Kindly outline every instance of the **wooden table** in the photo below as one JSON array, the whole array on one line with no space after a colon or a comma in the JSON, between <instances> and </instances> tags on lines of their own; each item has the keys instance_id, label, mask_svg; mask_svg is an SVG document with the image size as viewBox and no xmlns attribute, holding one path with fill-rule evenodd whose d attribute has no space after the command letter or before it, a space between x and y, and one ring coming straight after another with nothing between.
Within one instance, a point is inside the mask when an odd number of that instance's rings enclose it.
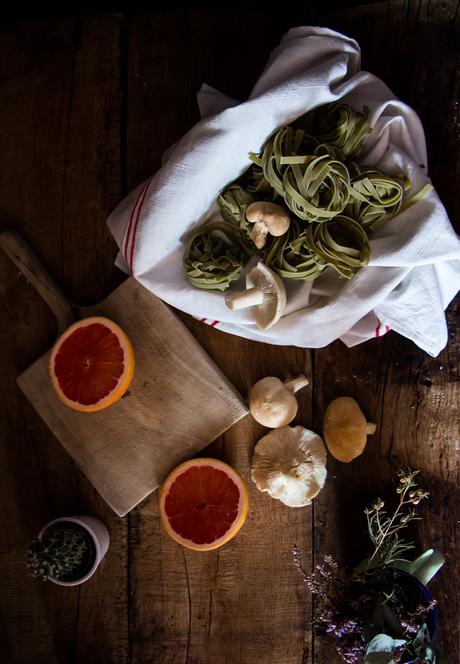
<instances>
[{"instance_id":1,"label":"wooden table","mask_svg":"<svg viewBox=\"0 0 460 664\"><path fill-rule=\"evenodd\" d=\"M292 544L299 546L306 569L324 553L333 553L344 563L355 564L367 549L363 507L388 486L398 466L421 468L421 480L432 496L414 533L419 550L432 545L444 551L448 563L431 585L442 611L442 638L450 664L458 663L459 497L459 298L449 309L449 347L437 358L428 357L410 341L392 333L349 351L340 341L318 351L269 347L227 335L182 315L182 319L243 395L261 376L306 372L312 385L301 393L297 422L319 431L325 406L335 395L352 394L379 428L362 457L348 466L328 460L329 478L313 507L291 510L250 486L251 513L239 536L219 551L201 555L181 549L161 532L156 502L152 496L123 520L112 514L14 385L16 376L51 344L55 332L52 314L3 254L0 258L1 320L1 404L0 484L3 533L0 542L0 661L10 664L61 663L250 664L334 664L338 659L331 648L311 634L312 603L292 562ZM325 24L359 39L365 68L382 77L394 92L418 111L427 133L430 175L458 231L460 222L458 189L459 159L459 22L458 1L428 2L386 2L320 15L327 3L311 2L296 10L283 3L276 12L261 8L175 10L126 13L104 12L5 23L0 29L0 186L1 228L17 227L72 298L83 303L96 303L124 278L113 265L116 249L104 220L124 194L157 169L162 152L199 118L194 94L203 81L243 100L282 34L292 25ZM24 549L45 522L57 516L83 513L98 515L111 532L111 549L96 575L78 589L64 589L30 579L24 565ZM206 451L234 465L247 479L252 448L264 430L247 417Z\"/></svg>"}]
</instances>

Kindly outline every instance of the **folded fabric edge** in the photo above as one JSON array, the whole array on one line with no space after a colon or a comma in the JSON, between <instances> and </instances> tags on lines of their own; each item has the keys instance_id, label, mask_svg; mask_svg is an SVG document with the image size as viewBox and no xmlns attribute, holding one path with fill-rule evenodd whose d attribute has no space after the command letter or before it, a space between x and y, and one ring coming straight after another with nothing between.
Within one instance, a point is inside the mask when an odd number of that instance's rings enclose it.
<instances>
[{"instance_id":1,"label":"folded fabric edge","mask_svg":"<svg viewBox=\"0 0 460 664\"><path fill-rule=\"evenodd\" d=\"M438 343L434 342L423 335L418 334L416 330L406 327L402 321L392 319L385 310L376 309L375 311L378 316L386 319L393 330L402 336L414 342L420 349L424 351L432 357L437 357L446 346L448 341L447 328L447 324L444 320L444 324L442 332L442 337Z\"/></svg>"}]
</instances>

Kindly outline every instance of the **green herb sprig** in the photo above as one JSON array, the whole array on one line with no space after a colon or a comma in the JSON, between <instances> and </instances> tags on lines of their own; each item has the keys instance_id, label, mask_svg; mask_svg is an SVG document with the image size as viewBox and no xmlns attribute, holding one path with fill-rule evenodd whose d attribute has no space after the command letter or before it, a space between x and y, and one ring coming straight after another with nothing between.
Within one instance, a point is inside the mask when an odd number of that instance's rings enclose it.
<instances>
[{"instance_id":1,"label":"green herb sprig","mask_svg":"<svg viewBox=\"0 0 460 664\"><path fill-rule=\"evenodd\" d=\"M40 578L44 581L51 578L62 580L74 574L82 564L89 549L87 538L82 528L65 527L58 524L48 528L41 537L33 541L26 554L26 563L33 576Z\"/></svg>"},{"instance_id":2,"label":"green herb sprig","mask_svg":"<svg viewBox=\"0 0 460 664\"><path fill-rule=\"evenodd\" d=\"M313 573L308 574L303 570L299 550L293 546L293 561L302 576L304 582L315 598L315 616L314 625L321 635L334 637L337 654L345 664L371 664L378 662L385 664L399 664L410 661L428 664L447 664L439 644L433 642L433 612L437 611L435 599L426 600L420 594L420 602L410 594L411 584L410 575L405 571L410 562L405 559L405 554L415 546L412 542L401 537L401 531L417 518L416 506L429 496L428 492L418 486L417 477L419 470L397 470L396 481L397 503L393 510L387 513L383 499L378 498L365 511L369 536L373 547L370 556L350 573L339 566L332 556L327 555L315 564Z\"/></svg>"},{"instance_id":3,"label":"green herb sprig","mask_svg":"<svg viewBox=\"0 0 460 664\"><path fill-rule=\"evenodd\" d=\"M384 501L378 498L371 507L365 510L369 535L374 547L374 551L368 559L366 571L391 565L403 559L403 554L414 547L413 543L400 538L400 531L407 527L409 523L419 518L414 507L430 495L419 487L415 479L419 471L410 469L406 471L401 469L396 472L399 479L396 492L399 497L399 501L393 513L389 514L383 509L385 505Z\"/></svg>"}]
</instances>

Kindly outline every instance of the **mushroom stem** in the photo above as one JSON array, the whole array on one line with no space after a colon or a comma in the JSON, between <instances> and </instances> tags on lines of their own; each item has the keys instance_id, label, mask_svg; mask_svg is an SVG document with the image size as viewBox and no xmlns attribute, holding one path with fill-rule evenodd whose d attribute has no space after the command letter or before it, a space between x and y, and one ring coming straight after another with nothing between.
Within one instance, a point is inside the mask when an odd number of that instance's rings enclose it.
<instances>
[{"instance_id":1,"label":"mushroom stem","mask_svg":"<svg viewBox=\"0 0 460 664\"><path fill-rule=\"evenodd\" d=\"M375 423L370 422L366 422L366 431L367 435L371 435L375 433L376 429L377 428Z\"/></svg>"},{"instance_id":2,"label":"mushroom stem","mask_svg":"<svg viewBox=\"0 0 460 664\"><path fill-rule=\"evenodd\" d=\"M286 389L288 389L291 393L295 393L303 387L309 385L309 380L302 374L297 377L286 381L283 383Z\"/></svg>"},{"instance_id":3,"label":"mushroom stem","mask_svg":"<svg viewBox=\"0 0 460 664\"><path fill-rule=\"evenodd\" d=\"M225 302L227 307L233 310L237 310L250 307L250 306L263 304L264 298L264 293L259 287L254 287L243 291L229 293L225 295Z\"/></svg>"},{"instance_id":4,"label":"mushroom stem","mask_svg":"<svg viewBox=\"0 0 460 664\"><path fill-rule=\"evenodd\" d=\"M254 243L256 247L260 249L264 247L266 243L266 238L269 231L268 227L262 222L256 222L250 234L250 238Z\"/></svg>"}]
</instances>

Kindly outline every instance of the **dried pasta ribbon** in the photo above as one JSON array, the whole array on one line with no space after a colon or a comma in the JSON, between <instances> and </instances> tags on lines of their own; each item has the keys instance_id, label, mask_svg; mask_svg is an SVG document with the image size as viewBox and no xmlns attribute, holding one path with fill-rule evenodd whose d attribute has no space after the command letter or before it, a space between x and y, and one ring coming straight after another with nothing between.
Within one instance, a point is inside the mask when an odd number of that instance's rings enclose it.
<instances>
[{"instance_id":1,"label":"dried pasta ribbon","mask_svg":"<svg viewBox=\"0 0 460 664\"><path fill-rule=\"evenodd\" d=\"M416 203L422 200L433 190L433 186L430 183L426 183L421 189L406 200L402 204L398 211L399 212L403 212L410 207ZM390 217L395 215L383 215L374 222L372 223L371 228L372 231L376 230L382 226Z\"/></svg>"},{"instance_id":2,"label":"dried pasta ribbon","mask_svg":"<svg viewBox=\"0 0 460 664\"><path fill-rule=\"evenodd\" d=\"M251 228L249 223L246 219L246 209L255 199L253 195L235 182L226 187L218 197L217 201L224 220L239 229L243 230L248 240Z\"/></svg>"},{"instance_id":3,"label":"dried pasta ribbon","mask_svg":"<svg viewBox=\"0 0 460 664\"><path fill-rule=\"evenodd\" d=\"M294 214L302 220L323 222L331 219L345 209L350 196L350 179L347 167L338 157L343 157L342 153L332 146L322 144L302 130L287 126L278 131L267 143L260 158L250 155L254 162L262 168L267 181L279 196L283 196L287 205Z\"/></svg>"},{"instance_id":4,"label":"dried pasta ribbon","mask_svg":"<svg viewBox=\"0 0 460 664\"><path fill-rule=\"evenodd\" d=\"M428 184L408 200L404 200L404 192L411 186L409 179L388 176L373 168L361 166L351 160L358 154L370 129L368 107L361 113L344 103L335 103L316 109L304 117L312 132L291 126L281 127L267 140L260 155L250 153L251 165L237 181L231 183L222 191L217 200L223 219L211 221L194 230L187 243L184 255L184 266L191 284L200 288L224 290L239 277L247 254L257 253L264 263L286 279L314 280L330 266L344 278L350 279L356 270L368 263L370 255L368 233L382 225L385 221L426 196L432 187ZM252 226L246 219L247 206L254 201L278 201L294 213L289 229L282 237L269 236L263 250L256 250L250 238Z\"/></svg>"},{"instance_id":5,"label":"dried pasta ribbon","mask_svg":"<svg viewBox=\"0 0 460 664\"><path fill-rule=\"evenodd\" d=\"M245 257L245 250L241 235L232 225L225 221L218 220L208 222L199 227L189 238L186 245L183 258L184 267L188 278L193 285L201 289L218 290L222 291L228 288L231 282L239 278Z\"/></svg>"},{"instance_id":6,"label":"dried pasta ribbon","mask_svg":"<svg viewBox=\"0 0 460 664\"><path fill-rule=\"evenodd\" d=\"M311 281L317 278L327 266L324 260L315 254L306 244L306 234L304 225L295 220L293 220L287 233L283 236L272 239L264 249L263 262L282 277L289 279Z\"/></svg>"},{"instance_id":7,"label":"dried pasta ribbon","mask_svg":"<svg viewBox=\"0 0 460 664\"><path fill-rule=\"evenodd\" d=\"M385 175L376 170L369 170L357 174L351 181L350 191L351 195L351 200L346 213L370 228L385 214L388 218L397 214L401 208L404 191L403 184L398 180L390 176Z\"/></svg>"},{"instance_id":8,"label":"dried pasta ribbon","mask_svg":"<svg viewBox=\"0 0 460 664\"><path fill-rule=\"evenodd\" d=\"M254 160L254 162L246 171L243 175L242 180L243 185L249 193L253 194L255 198L271 201L275 201L279 197L275 190L271 186L264 174L263 168ZM251 153L252 156L257 156Z\"/></svg>"},{"instance_id":9,"label":"dried pasta ribbon","mask_svg":"<svg viewBox=\"0 0 460 664\"><path fill-rule=\"evenodd\" d=\"M344 163L321 153L316 150L314 156L306 157L304 163L290 163L291 168L285 172L283 181L285 189L284 197L287 205L299 218L309 222L324 222L330 220L345 209L350 197L350 182L348 169Z\"/></svg>"},{"instance_id":10,"label":"dried pasta ribbon","mask_svg":"<svg viewBox=\"0 0 460 664\"><path fill-rule=\"evenodd\" d=\"M361 224L357 221L344 215L337 215L332 221L326 224L310 224L306 230L306 243L310 250L327 265L332 267L343 277L348 279L352 277L356 269L364 266L369 262L370 250L367 234Z\"/></svg>"},{"instance_id":11,"label":"dried pasta ribbon","mask_svg":"<svg viewBox=\"0 0 460 664\"><path fill-rule=\"evenodd\" d=\"M315 110L315 115L319 117L318 124L319 131L315 133L321 142L334 144L341 149L346 157L351 157L357 154L360 150L366 136L370 130L369 115L369 110L365 105L362 113L356 110L348 104L339 102L332 104L325 108L321 106L319 112Z\"/></svg>"},{"instance_id":12,"label":"dried pasta ribbon","mask_svg":"<svg viewBox=\"0 0 460 664\"><path fill-rule=\"evenodd\" d=\"M329 266L333 267L341 276L348 279L352 277L355 270L367 264L370 256L370 249L367 234L360 223L344 215L337 215L332 221L325 223L312 223L305 227L297 221L293 221L287 234L281 237L272 239L263 256L263 262L284 278L303 280L314 280Z\"/></svg>"}]
</instances>

